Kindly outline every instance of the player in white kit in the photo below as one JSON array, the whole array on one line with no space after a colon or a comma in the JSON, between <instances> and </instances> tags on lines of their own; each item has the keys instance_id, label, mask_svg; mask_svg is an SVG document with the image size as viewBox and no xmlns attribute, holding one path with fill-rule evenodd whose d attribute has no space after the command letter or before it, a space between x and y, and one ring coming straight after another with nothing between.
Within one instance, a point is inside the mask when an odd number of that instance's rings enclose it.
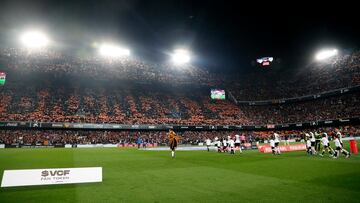
<instances>
[{"instance_id":1,"label":"player in white kit","mask_svg":"<svg viewBox=\"0 0 360 203\"><path fill-rule=\"evenodd\" d=\"M311 146L312 155L316 155L316 153L317 153L315 149L316 139L314 133L310 132L310 136Z\"/></svg>"},{"instance_id":2,"label":"player in white kit","mask_svg":"<svg viewBox=\"0 0 360 203\"><path fill-rule=\"evenodd\" d=\"M326 151L332 156L334 154L334 150L331 148L330 143L328 139L328 137L327 133L323 133L323 138L322 136L321 142L323 146L322 154L319 155L322 156L325 154L325 150Z\"/></svg>"},{"instance_id":3,"label":"player in white kit","mask_svg":"<svg viewBox=\"0 0 360 203\"><path fill-rule=\"evenodd\" d=\"M279 155L281 153L280 150L279 146L280 140L280 135L278 133L274 133L274 137L275 147L275 153Z\"/></svg>"},{"instance_id":4,"label":"player in white kit","mask_svg":"<svg viewBox=\"0 0 360 203\"><path fill-rule=\"evenodd\" d=\"M272 153L274 156L276 152L275 149L275 143L274 139L271 138L269 142L270 142L270 146L272 151Z\"/></svg>"},{"instance_id":5,"label":"player in white kit","mask_svg":"<svg viewBox=\"0 0 360 203\"><path fill-rule=\"evenodd\" d=\"M339 154L342 153L347 157L345 158L348 158L350 157L350 153L347 150L343 149L343 148L339 139L339 135L336 135L336 137L334 141L335 145L336 148L334 157L332 158L337 158L341 155Z\"/></svg>"},{"instance_id":6,"label":"player in white kit","mask_svg":"<svg viewBox=\"0 0 360 203\"><path fill-rule=\"evenodd\" d=\"M308 155L312 155L311 144L311 142L309 138L306 140L307 153Z\"/></svg>"},{"instance_id":7,"label":"player in white kit","mask_svg":"<svg viewBox=\"0 0 360 203\"><path fill-rule=\"evenodd\" d=\"M222 141L223 148L223 152L227 152L228 150L227 141L224 137L223 139L223 143Z\"/></svg>"},{"instance_id":8,"label":"player in white kit","mask_svg":"<svg viewBox=\"0 0 360 203\"><path fill-rule=\"evenodd\" d=\"M234 140L230 138L230 140L228 140L228 144L230 148L230 154L235 154L235 144Z\"/></svg>"},{"instance_id":9,"label":"player in white kit","mask_svg":"<svg viewBox=\"0 0 360 203\"><path fill-rule=\"evenodd\" d=\"M215 147L217 147L218 152L221 152L221 142L218 137L215 137L214 139Z\"/></svg>"},{"instance_id":10,"label":"player in white kit","mask_svg":"<svg viewBox=\"0 0 360 203\"><path fill-rule=\"evenodd\" d=\"M210 151L211 141L208 137L205 141L206 143L208 153Z\"/></svg>"},{"instance_id":11,"label":"player in white kit","mask_svg":"<svg viewBox=\"0 0 360 203\"><path fill-rule=\"evenodd\" d=\"M343 146L342 135L339 131L336 133L336 135L338 138L340 142L341 146Z\"/></svg>"},{"instance_id":12,"label":"player in white kit","mask_svg":"<svg viewBox=\"0 0 360 203\"><path fill-rule=\"evenodd\" d=\"M242 152L241 146L240 135L236 134L235 137L235 151L237 148L240 152L241 154Z\"/></svg>"}]
</instances>

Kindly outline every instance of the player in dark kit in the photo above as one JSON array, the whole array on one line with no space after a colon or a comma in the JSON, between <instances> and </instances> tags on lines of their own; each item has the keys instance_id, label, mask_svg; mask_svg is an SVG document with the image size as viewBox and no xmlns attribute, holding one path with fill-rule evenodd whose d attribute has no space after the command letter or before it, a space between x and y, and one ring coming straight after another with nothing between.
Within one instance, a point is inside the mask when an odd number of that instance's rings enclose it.
<instances>
[{"instance_id":1,"label":"player in dark kit","mask_svg":"<svg viewBox=\"0 0 360 203\"><path fill-rule=\"evenodd\" d=\"M169 144L171 151L172 158L176 157L175 156L175 150L177 146L180 139L180 137L176 135L176 133L174 131L170 129L169 132Z\"/></svg>"}]
</instances>

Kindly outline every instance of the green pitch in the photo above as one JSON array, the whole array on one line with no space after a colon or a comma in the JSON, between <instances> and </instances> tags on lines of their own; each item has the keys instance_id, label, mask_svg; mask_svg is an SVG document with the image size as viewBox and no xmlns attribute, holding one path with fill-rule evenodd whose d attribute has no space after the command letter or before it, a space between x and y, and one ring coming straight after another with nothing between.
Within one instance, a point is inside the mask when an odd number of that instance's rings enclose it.
<instances>
[{"instance_id":1,"label":"green pitch","mask_svg":"<svg viewBox=\"0 0 360 203\"><path fill-rule=\"evenodd\" d=\"M342 157L336 160L328 157L307 157L304 152L296 152L284 153L280 156L274 156L270 154L262 154L256 151L246 151L242 154L233 155L202 151L178 151L176 159L171 159L169 151L139 151L135 149L106 148L89 149L6 149L0 150L0 169L2 178L3 169L12 169L50 168L73 167L92 167L99 166L103 167L103 183L60 185L8 188L0 188L0 202L126 202L255 202L360 202L360 157L352 156L349 160Z\"/></svg>"}]
</instances>

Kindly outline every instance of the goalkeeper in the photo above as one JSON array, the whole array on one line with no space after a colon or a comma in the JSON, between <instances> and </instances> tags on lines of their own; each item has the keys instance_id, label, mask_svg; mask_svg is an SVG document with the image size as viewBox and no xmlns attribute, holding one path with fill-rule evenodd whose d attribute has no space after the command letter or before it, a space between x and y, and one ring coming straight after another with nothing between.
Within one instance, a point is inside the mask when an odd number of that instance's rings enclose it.
<instances>
[{"instance_id":1,"label":"goalkeeper","mask_svg":"<svg viewBox=\"0 0 360 203\"><path fill-rule=\"evenodd\" d=\"M172 158L175 158L175 150L177 146L180 139L180 137L176 135L176 134L171 128L169 131L169 145L171 150L171 154Z\"/></svg>"}]
</instances>

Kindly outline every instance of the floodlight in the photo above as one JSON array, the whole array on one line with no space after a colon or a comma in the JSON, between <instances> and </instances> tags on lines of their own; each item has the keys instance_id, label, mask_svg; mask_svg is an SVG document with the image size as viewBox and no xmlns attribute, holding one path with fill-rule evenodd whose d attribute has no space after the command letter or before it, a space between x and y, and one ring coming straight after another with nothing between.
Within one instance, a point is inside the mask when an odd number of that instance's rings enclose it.
<instances>
[{"instance_id":1,"label":"floodlight","mask_svg":"<svg viewBox=\"0 0 360 203\"><path fill-rule=\"evenodd\" d=\"M334 49L332 50L323 50L317 53L315 57L317 61L318 60L323 60L334 56L337 55L338 51L339 50Z\"/></svg>"},{"instance_id":2,"label":"floodlight","mask_svg":"<svg viewBox=\"0 0 360 203\"><path fill-rule=\"evenodd\" d=\"M176 49L172 55L172 61L176 64L184 64L190 62L190 56L188 51L186 50L181 49L177 49L177 51Z\"/></svg>"},{"instance_id":3,"label":"floodlight","mask_svg":"<svg viewBox=\"0 0 360 203\"><path fill-rule=\"evenodd\" d=\"M129 56L130 54L130 50L125 48L120 47L120 46L108 44L104 44L100 46L99 51L101 55L110 57L114 57Z\"/></svg>"},{"instance_id":4,"label":"floodlight","mask_svg":"<svg viewBox=\"0 0 360 203\"><path fill-rule=\"evenodd\" d=\"M45 34L41 32L37 31L27 31L29 32L25 32L21 37L21 42L28 48L38 48L45 47L49 42L49 40Z\"/></svg>"}]
</instances>

